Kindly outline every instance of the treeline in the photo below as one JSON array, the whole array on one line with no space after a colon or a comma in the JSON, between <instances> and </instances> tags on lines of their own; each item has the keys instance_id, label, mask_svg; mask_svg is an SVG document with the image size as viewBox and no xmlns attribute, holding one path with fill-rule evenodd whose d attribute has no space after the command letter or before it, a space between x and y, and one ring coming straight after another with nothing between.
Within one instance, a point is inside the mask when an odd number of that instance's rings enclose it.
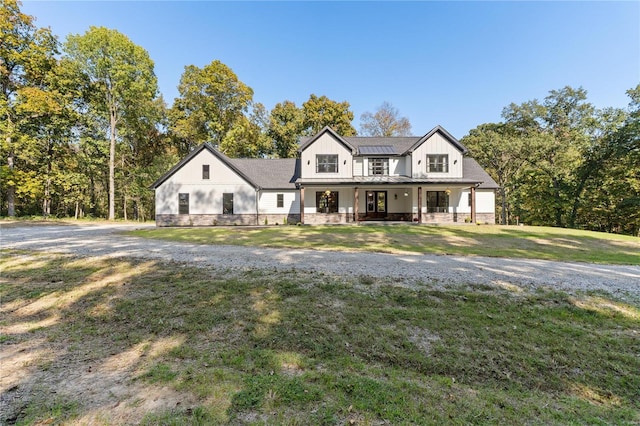
<instances>
[{"instance_id":1,"label":"treeline","mask_svg":"<svg viewBox=\"0 0 640 426\"><path fill-rule=\"evenodd\" d=\"M179 95L169 107L159 93L153 62L147 51L117 31L93 26L83 35L69 35L63 43L51 34L50 29L35 27L32 17L22 13L17 0L2 0L0 8L0 92L0 215L121 218L146 220L154 217L153 193L147 187L194 147L208 140L230 157L295 157L301 136L313 135L328 124L345 137L357 134L349 104L313 94L300 107L287 99L269 111L253 99L253 90L239 80L231 69L216 59L204 67L186 66L178 87ZM640 224L638 139L640 88L629 91L632 103L629 110L597 110L587 102L585 90L568 88L553 92L541 103L533 101L507 107L503 112L504 123L482 124L462 140L500 184L499 209L502 223L524 222L638 234ZM385 102L373 113L366 112L361 118L360 134L375 136L410 135L411 125L391 104Z\"/></svg>"},{"instance_id":2,"label":"treeline","mask_svg":"<svg viewBox=\"0 0 640 426\"><path fill-rule=\"evenodd\" d=\"M627 91L631 100L627 110L613 108L597 109L587 101L586 90L567 87L560 90L552 90L542 102L536 100L510 105L502 111L503 122L483 124L473 129L462 140L480 164L485 167L501 187L497 196L500 223L509 224L520 222L536 225L547 225L640 235L640 85Z\"/></svg>"}]
</instances>

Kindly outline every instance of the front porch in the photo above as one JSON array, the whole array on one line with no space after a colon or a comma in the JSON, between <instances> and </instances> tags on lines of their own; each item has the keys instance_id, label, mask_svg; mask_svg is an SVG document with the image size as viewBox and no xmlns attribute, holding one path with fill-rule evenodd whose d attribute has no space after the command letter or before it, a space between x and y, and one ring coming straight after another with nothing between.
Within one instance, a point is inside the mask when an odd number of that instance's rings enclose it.
<instances>
[{"instance_id":1,"label":"front porch","mask_svg":"<svg viewBox=\"0 0 640 426\"><path fill-rule=\"evenodd\" d=\"M301 223L314 224L384 222L445 224L446 223L475 223L478 217L476 211L476 186L460 186L456 187L439 185L409 186L377 185L375 186L314 186L300 187L300 199Z\"/></svg>"}]
</instances>

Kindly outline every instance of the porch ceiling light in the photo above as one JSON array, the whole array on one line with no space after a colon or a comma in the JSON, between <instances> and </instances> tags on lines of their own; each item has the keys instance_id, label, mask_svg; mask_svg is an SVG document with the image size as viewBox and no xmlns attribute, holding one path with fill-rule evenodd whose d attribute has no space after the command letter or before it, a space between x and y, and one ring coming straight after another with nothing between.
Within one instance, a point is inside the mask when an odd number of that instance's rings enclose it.
<instances>
[{"instance_id":1,"label":"porch ceiling light","mask_svg":"<svg viewBox=\"0 0 640 426\"><path fill-rule=\"evenodd\" d=\"M404 196L407 197L408 195L408 191L405 190L404 192Z\"/></svg>"}]
</instances>

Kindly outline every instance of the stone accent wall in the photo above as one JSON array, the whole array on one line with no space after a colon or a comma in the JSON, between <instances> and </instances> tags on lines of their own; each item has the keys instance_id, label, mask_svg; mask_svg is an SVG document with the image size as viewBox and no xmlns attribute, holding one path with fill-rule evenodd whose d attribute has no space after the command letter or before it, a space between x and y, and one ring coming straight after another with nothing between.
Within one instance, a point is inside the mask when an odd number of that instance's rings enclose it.
<instances>
[{"instance_id":1,"label":"stone accent wall","mask_svg":"<svg viewBox=\"0 0 640 426\"><path fill-rule=\"evenodd\" d=\"M367 218L367 213L358 213L358 221L365 221L369 220L374 221L402 221L411 222L413 214L409 213L388 213L386 216L378 218Z\"/></svg>"},{"instance_id":2,"label":"stone accent wall","mask_svg":"<svg viewBox=\"0 0 640 426\"><path fill-rule=\"evenodd\" d=\"M305 213L304 218L304 224L332 224L349 223L353 222L353 213L331 213L327 214L321 213Z\"/></svg>"},{"instance_id":3,"label":"stone accent wall","mask_svg":"<svg viewBox=\"0 0 640 426\"><path fill-rule=\"evenodd\" d=\"M454 223L454 213L426 213L422 212L422 223ZM464 219L461 220L464 222Z\"/></svg>"},{"instance_id":4,"label":"stone accent wall","mask_svg":"<svg viewBox=\"0 0 640 426\"><path fill-rule=\"evenodd\" d=\"M479 222L483 224L488 224L492 225L496 223L495 218L495 213L476 213L476 222Z\"/></svg>"},{"instance_id":5,"label":"stone accent wall","mask_svg":"<svg viewBox=\"0 0 640 426\"><path fill-rule=\"evenodd\" d=\"M287 225L295 225L300 222L300 214L289 214L285 215L271 214L260 214L258 218L258 225L264 225L266 219L268 225L274 225L278 224L281 225L285 224L285 217Z\"/></svg>"},{"instance_id":6,"label":"stone accent wall","mask_svg":"<svg viewBox=\"0 0 640 426\"><path fill-rule=\"evenodd\" d=\"M242 215L238 214L230 215L205 214L191 215L166 214L156 215L156 224L158 227L173 226L205 226L228 225L256 225L256 215Z\"/></svg>"}]
</instances>

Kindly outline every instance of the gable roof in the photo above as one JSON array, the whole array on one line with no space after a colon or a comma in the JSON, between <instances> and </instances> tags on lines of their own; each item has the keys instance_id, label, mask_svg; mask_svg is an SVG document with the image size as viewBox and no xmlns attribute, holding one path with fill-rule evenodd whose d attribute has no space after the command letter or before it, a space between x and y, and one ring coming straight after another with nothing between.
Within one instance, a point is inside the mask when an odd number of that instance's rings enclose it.
<instances>
[{"instance_id":1,"label":"gable roof","mask_svg":"<svg viewBox=\"0 0 640 426\"><path fill-rule=\"evenodd\" d=\"M184 166L193 158L203 150L207 150L241 177L256 189L296 189L295 182L300 174L300 167L299 160L295 159L233 159L228 157L214 148L208 143L203 143L192 151L166 173L164 174L149 187L154 190Z\"/></svg>"},{"instance_id":2,"label":"gable roof","mask_svg":"<svg viewBox=\"0 0 640 426\"><path fill-rule=\"evenodd\" d=\"M331 135L346 148L352 152L355 156L356 151L355 147L350 144L346 139L341 136L331 128L329 126L325 126L323 129L314 136L310 138L305 140L301 139L301 145L298 150L298 152L302 152L309 146L327 132Z\"/></svg>"},{"instance_id":3,"label":"gable roof","mask_svg":"<svg viewBox=\"0 0 640 426\"><path fill-rule=\"evenodd\" d=\"M421 145L432 136L436 133L439 133L460 151L464 154L467 152L467 148L440 125L438 125L432 129L432 130L422 137L415 142L410 148L406 150L403 154L404 155L411 153Z\"/></svg>"},{"instance_id":4,"label":"gable roof","mask_svg":"<svg viewBox=\"0 0 640 426\"><path fill-rule=\"evenodd\" d=\"M237 174L251 185L257 188L260 186L241 170L231 163L230 158L218 151L210 143L206 142L191 150L192 151L173 167L154 182L150 187L151 189L155 189L159 186L179 170L198 154L204 150L208 151L222 162L232 169Z\"/></svg>"},{"instance_id":5,"label":"gable roof","mask_svg":"<svg viewBox=\"0 0 640 426\"><path fill-rule=\"evenodd\" d=\"M304 138L300 139L301 145L298 151L301 152L305 149L327 131L350 150L356 156L381 155L404 156L411 153L436 133L439 133L463 154L467 153L467 148L446 130L442 126L438 125L422 137L418 136L392 137L368 137L362 136L342 137L329 127L325 127L322 131L312 137Z\"/></svg>"}]
</instances>

